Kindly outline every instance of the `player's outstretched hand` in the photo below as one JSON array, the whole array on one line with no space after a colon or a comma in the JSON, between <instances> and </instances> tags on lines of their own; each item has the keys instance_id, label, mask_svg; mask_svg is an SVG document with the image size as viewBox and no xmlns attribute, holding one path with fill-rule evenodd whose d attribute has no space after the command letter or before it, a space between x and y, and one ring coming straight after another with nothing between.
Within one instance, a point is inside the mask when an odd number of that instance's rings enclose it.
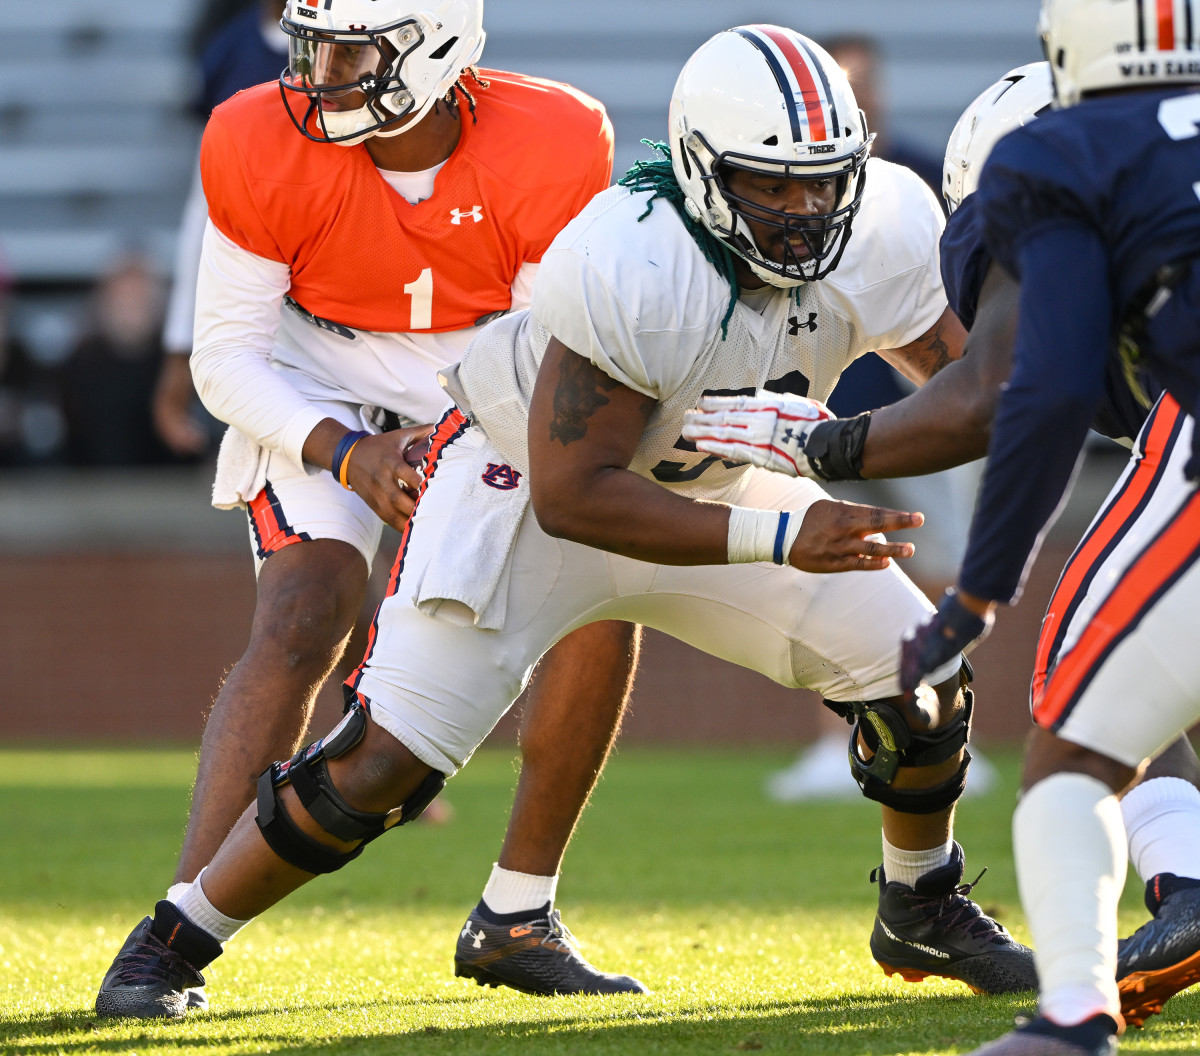
<instances>
[{"instance_id":1,"label":"player's outstretched hand","mask_svg":"<svg viewBox=\"0 0 1200 1056\"><path fill-rule=\"evenodd\" d=\"M879 533L920 527L924 519L922 514L902 512L866 505L830 500L819 500L811 505L805 513L801 528L789 554L789 563L800 570L821 573L884 569L892 558L908 558L915 552L914 544L887 542Z\"/></svg>"},{"instance_id":2,"label":"player's outstretched hand","mask_svg":"<svg viewBox=\"0 0 1200 1056\"><path fill-rule=\"evenodd\" d=\"M901 691L906 694L913 692L928 675L951 660L957 654L965 652L987 636L994 619L990 610L986 618L977 615L966 608L953 589L944 593L936 612L908 632L901 642Z\"/></svg>"},{"instance_id":3,"label":"player's outstretched hand","mask_svg":"<svg viewBox=\"0 0 1200 1056\"><path fill-rule=\"evenodd\" d=\"M435 426L426 425L400 429L365 437L356 444L349 455L348 483L382 520L398 530L402 529L413 509L417 492L422 481L420 459L415 452L423 451Z\"/></svg>"},{"instance_id":4,"label":"player's outstretched hand","mask_svg":"<svg viewBox=\"0 0 1200 1056\"><path fill-rule=\"evenodd\" d=\"M703 451L734 461L747 463L791 476L819 477L803 451L812 431L822 423L835 417L825 405L818 401L795 395L779 395L760 390L755 396L704 396L699 402L699 408L685 413L682 435Z\"/></svg>"}]
</instances>

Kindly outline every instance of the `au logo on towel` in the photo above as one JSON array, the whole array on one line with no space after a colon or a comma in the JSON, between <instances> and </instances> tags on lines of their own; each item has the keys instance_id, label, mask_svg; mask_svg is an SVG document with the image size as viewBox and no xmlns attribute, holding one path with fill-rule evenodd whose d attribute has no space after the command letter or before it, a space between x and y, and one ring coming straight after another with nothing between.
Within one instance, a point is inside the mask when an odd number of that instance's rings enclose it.
<instances>
[{"instance_id":1,"label":"au logo on towel","mask_svg":"<svg viewBox=\"0 0 1200 1056\"><path fill-rule=\"evenodd\" d=\"M482 475L483 481L489 486L499 490L512 490L517 488L522 474L511 467L503 464L489 463L487 469Z\"/></svg>"}]
</instances>

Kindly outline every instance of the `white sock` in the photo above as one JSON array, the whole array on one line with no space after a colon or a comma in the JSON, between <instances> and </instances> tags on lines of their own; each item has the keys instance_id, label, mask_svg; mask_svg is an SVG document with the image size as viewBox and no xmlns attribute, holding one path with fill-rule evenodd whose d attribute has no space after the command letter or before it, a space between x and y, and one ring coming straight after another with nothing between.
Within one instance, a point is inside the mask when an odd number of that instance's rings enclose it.
<instances>
[{"instance_id":1,"label":"white sock","mask_svg":"<svg viewBox=\"0 0 1200 1056\"><path fill-rule=\"evenodd\" d=\"M1180 876L1200 879L1200 790L1186 780L1172 777L1161 777L1145 781L1134 788L1121 801L1121 811L1127 833L1130 859L1143 882L1160 873L1168 872Z\"/></svg>"},{"instance_id":2,"label":"white sock","mask_svg":"<svg viewBox=\"0 0 1200 1056\"><path fill-rule=\"evenodd\" d=\"M542 876L503 869L495 863L483 893L483 900L494 913L507 914L540 909L548 903L553 906L559 876Z\"/></svg>"},{"instance_id":3,"label":"white sock","mask_svg":"<svg viewBox=\"0 0 1200 1056\"><path fill-rule=\"evenodd\" d=\"M944 845L939 845L929 849L916 851L900 849L891 845L884 836L883 840L883 862L885 877L888 882L898 882L913 888L923 874L949 863L953 847L953 839L948 840Z\"/></svg>"},{"instance_id":4,"label":"white sock","mask_svg":"<svg viewBox=\"0 0 1200 1056\"><path fill-rule=\"evenodd\" d=\"M1040 983L1040 1012L1057 1024L1071 1027L1100 1012L1116 1016L1121 1008L1115 980L1117 933L1117 906L1126 876L1125 835L1117 798L1100 780L1078 773L1056 773L1038 783L1022 796L1013 817L1013 836L1018 882L1027 921L1033 937Z\"/></svg>"},{"instance_id":5,"label":"white sock","mask_svg":"<svg viewBox=\"0 0 1200 1056\"><path fill-rule=\"evenodd\" d=\"M178 899L191 885L187 882L174 883L169 887L164 898L171 903L178 905Z\"/></svg>"},{"instance_id":6,"label":"white sock","mask_svg":"<svg viewBox=\"0 0 1200 1056\"><path fill-rule=\"evenodd\" d=\"M249 922L248 920L237 920L224 915L211 904L205 895L201 883L204 873L203 869L192 884L184 885L173 885L171 892L183 886L184 890L177 897L171 898L169 893L168 900L173 902L182 914L197 926L222 943L227 941Z\"/></svg>"}]
</instances>

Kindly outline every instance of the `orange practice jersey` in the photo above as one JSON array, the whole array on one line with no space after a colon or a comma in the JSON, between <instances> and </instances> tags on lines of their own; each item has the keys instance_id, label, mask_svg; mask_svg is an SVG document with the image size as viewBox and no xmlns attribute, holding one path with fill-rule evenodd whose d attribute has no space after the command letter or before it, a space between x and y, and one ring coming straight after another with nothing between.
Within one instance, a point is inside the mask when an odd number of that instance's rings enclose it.
<instances>
[{"instance_id":1,"label":"orange practice jersey","mask_svg":"<svg viewBox=\"0 0 1200 1056\"><path fill-rule=\"evenodd\" d=\"M274 82L243 91L214 110L202 140L201 171L211 220L219 231L247 251L291 267L291 297L313 314L356 329L380 332L447 331L469 328L491 313L511 308L511 285L523 262L538 262L556 234L611 179L613 132L601 103L563 84L510 73L482 71L490 86L476 91L476 120L462 101L461 141L436 177L434 195L414 207L385 183L363 144L350 147L309 141L294 128Z\"/></svg>"}]
</instances>

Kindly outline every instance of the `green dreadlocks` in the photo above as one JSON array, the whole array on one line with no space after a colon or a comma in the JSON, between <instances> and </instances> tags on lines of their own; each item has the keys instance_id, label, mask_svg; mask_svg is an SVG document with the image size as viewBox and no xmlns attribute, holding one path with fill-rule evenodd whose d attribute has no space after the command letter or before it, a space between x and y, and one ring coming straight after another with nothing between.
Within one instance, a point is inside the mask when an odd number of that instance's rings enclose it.
<instances>
[{"instance_id":1,"label":"green dreadlocks","mask_svg":"<svg viewBox=\"0 0 1200 1056\"><path fill-rule=\"evenodd\" d=\"M727 337L727 329L738 299L738 286L732 252L697 220L689 215L684 206L685 196L673 172L670 149L666 143L643 139L642 143L659 153L661 158L636 161L623 177L616 181L632 192L653 191L645 212L638 217L639 222L651 214L655 200L661 198L674 207L686 229L697 244L706 259L730 285L730 301L721 325L723 339Z\"/></svg>"}]
</instances>

